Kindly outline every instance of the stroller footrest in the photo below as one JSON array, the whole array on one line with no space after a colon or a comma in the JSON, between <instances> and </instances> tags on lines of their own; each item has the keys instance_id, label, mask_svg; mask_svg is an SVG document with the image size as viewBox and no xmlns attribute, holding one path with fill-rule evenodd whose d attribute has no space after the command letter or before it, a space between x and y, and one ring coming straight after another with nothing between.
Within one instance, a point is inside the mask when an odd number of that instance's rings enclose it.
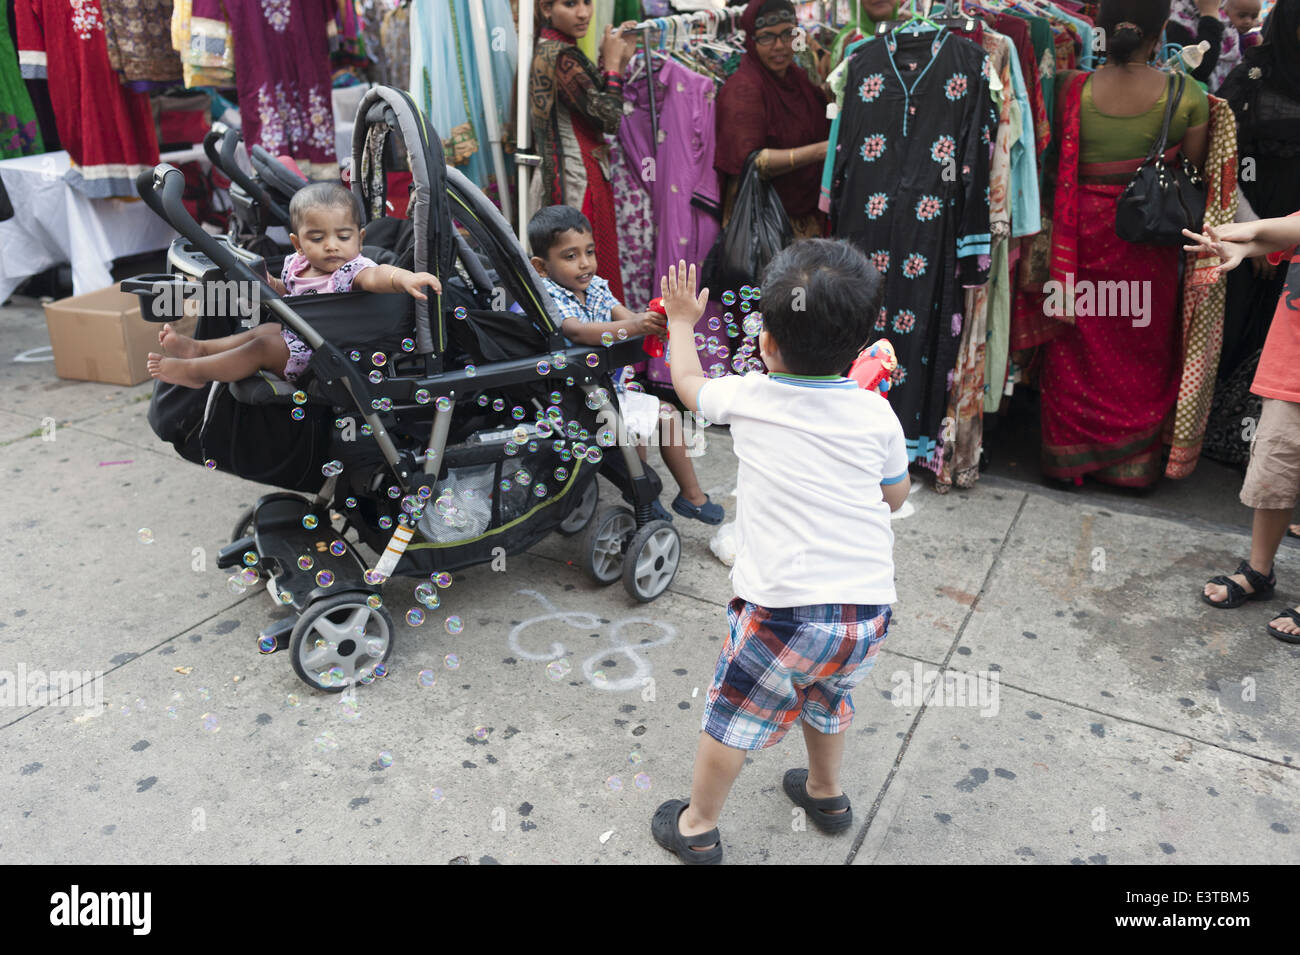
<instances>
[{"instance_id":1,"label":"stroller footrest","mask_svg":"<svg viewBox=\"0 0 1300 955\"><path fill-rule=\"evenodd\" d=\"M243 555L250 550L255 550L255 538L250 535L239 539L225 546L218 552L217 565L219 569L227 569L231 567L243 565Z\"/></svg>"},{"instance_id":2,"label":"stroller footrest","mask_svg":"<svg viewBox=\"0 0 1300 955\"><path fill-rule=\"evenodd\" d=\"M264 654L274 653L287 648L289 643L288 639L294 628L299 618L295 615L291 615L272 622L259 633L257 642L259 651Z\"/></svg>"}]
</instances>

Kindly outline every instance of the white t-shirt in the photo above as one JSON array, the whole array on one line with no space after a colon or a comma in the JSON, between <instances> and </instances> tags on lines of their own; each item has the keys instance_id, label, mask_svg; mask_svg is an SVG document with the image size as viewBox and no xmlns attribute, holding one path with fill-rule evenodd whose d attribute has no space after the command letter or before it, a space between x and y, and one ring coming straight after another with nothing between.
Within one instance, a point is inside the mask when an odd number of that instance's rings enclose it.
<instances>
[{"instance_id":1,"label":"white t-shirt","mask_svg":"<svg viewBox=\"0 0 1300 955\"><path fill-rule=\"evenodd\" d=\"M709 420L730 425L735 453L739 461L737 523L738 550L731 577L737 596L760 606L776 608L822 604L889 605L896 600L889 505L883 500L880 485L900 482L907 474L908 460L903 429L887 400L846 378L810 378L779 374L751 374L709 380L699 391L699 411Z\"/></svg>"}]
</instances>

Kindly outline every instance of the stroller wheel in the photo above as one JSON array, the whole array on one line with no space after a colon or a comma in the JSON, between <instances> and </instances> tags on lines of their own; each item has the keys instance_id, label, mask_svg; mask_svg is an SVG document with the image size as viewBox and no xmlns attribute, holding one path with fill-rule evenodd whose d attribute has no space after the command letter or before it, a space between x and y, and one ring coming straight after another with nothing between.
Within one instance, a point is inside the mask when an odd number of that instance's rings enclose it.
<instances>
[{"instance_id":1,"label":"stroller wheel","mask_svg":"<svg viewBox=\"0 0 1300 955\"><path fill-rule=\"evenodd\" d=\"M680 539L677 529L668 521L654 520L642 526L628 543L623 565L622 579L627 593L639 601L646 602L654 600L672 583L678 568L681 554Z\"/></svg>"},{"instance_id":2,"label":"stroller wheel","mask_svg":"<svg viewBox=\"0 0 1300 955\"><path fill-rule=\"evenodd\" d=\"M625 544L636 529L636 519L629 509L620 505L611 505L599 510L586 529L582 545L582 562L584 571L597 583L610 584L619 579L623 572Z\"/></svg>"},{"instance_id":3,"label":"stroller wheel","mask_svg":"<svg viewBox=\"0 0 1300 955\"><path fill-rule=\"evenodd\" d=\"M578 534L588 526L595 514L599 498L597 483L594 479L587 486L579 503L558 527L558 531L565 536L572 536Z\"/></svg>"},{"instance_id":4,"label":"stroller wheel","mask_svg":"<svg viewBox=\"0 0 1300 955\"><path fill-rule=\"evenodd\" d=\"M357 683L368 683L376 674L376 667L388 660L393 644L393 624L387 608L372 609L367 603L367 594L353 592L335 595L312 602L302 614L293 628L289 650L294 670L303 681L326 692L338 692Z\"/></svg>"}]
</instances>

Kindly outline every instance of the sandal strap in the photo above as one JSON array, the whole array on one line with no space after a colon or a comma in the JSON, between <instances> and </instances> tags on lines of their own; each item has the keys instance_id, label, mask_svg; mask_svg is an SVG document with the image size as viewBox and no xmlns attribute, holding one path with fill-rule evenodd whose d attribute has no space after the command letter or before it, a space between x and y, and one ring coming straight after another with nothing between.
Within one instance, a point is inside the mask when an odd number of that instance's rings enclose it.
<instances>
[{"instance_id":1,"label":"sandal strap","mask_svg":"<svg viewBox=\"0 0 1300 955\"><path fill-rule=\"evenodd\" d=\"M1219 575L1210 579L1207 583L1223 586L1228 592L1228 598L1221 603L1228 604L1240 604L1250 595L1235 581L1225 575Z\"/></svg>"},{"instance_id":2,"label":"sandal strap","mask_svg":"<svg viewBox=\"0 0 1300 955\"><path fill-rule=\"evenodd\" d=\"M1274 619L1281 617L1289 617L1295 624L1300 625L1300 610L1290 607L1285 607L1278 611L1275 615Z\"/></svg>"},{"instance_id":3,"label":"sandal strap","mask_svg":"<svg viewBox=\"0 0 1300 955\"><path fill-rule=\"evenodd\" d=\"M1248 560L1242 560L1236 572L1245 577L1256 593L1266 591L1276 586L1276 580L1271 570L1267 577L1252 568Z\"/></svg>"}]
</instances>

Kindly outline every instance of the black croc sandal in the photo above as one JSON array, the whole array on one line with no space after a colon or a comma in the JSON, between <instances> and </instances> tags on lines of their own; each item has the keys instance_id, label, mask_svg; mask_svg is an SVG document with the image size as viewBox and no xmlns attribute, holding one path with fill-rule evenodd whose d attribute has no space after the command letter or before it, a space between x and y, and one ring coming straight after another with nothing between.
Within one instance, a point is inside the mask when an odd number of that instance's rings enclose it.
<instances>
[{"instance_id":1,"label":"black croc sandal","mask_svg":"<svg viewBox=\"0 0 1300 955\"><path fill-rule=\"evenodd\" d=\"M1234 609L1249 601L1272 599L1277 582L1273 571L1266 577L1253 569L1247 560L1241 562L1235 573L1245 577L1255 591L1247 593L1244 588L1228 576L1220 575L1210 579L1207 583L1223 586L1228 590L1228 598L1223 601L1215 601L1202 591L1201 597L1204 602L1214 607L1222 609Z\"/></svg>"},{"instance_id":2,"label":"black croc sandal","mask_svg":"<svg viewBox=\"0 0 1300 955\"><path fill-rule=\"evenodd\" d=\"M852 823L852 812L849 799L846 795L816 800L807 793L806 785L808 774L808 769L792 769L787 771L783 779L783 789L793 802L805 810L813 823L821 830L829 834L838 834L849 828Z\"/></svg>"},{"instance_id":3,"label":"black croc sandal","mask_svg":"<svg viewBox=\"0 0 1300 955\"><path fill-rule=\"evenodd\" d=\"M665 849L676 854L683 863L690 865L720 864L722 860L722 850L719 831L716 827L708 832L692 836L682 835L679 826L679 818L688 805L689 801L669 800L658 807L652 819L652 834L656 842Z\"/></svg>"},{"instance_id":4,"label":"black croc sandal","mask_svg":"<svg viewBox=\"0 0 1300 955\"><path fill-rule=\"evenodd\" d=\"M1283 632L1277 629L1270 623L1267 627L1269 634L1282 641L1293 644L1300 644L1300 634ZM1286 607L1275 614L1273 619L1280 617L1287 617L1300 626L1300 611L1294 608Z\"/></svg>"}]
</instances>

